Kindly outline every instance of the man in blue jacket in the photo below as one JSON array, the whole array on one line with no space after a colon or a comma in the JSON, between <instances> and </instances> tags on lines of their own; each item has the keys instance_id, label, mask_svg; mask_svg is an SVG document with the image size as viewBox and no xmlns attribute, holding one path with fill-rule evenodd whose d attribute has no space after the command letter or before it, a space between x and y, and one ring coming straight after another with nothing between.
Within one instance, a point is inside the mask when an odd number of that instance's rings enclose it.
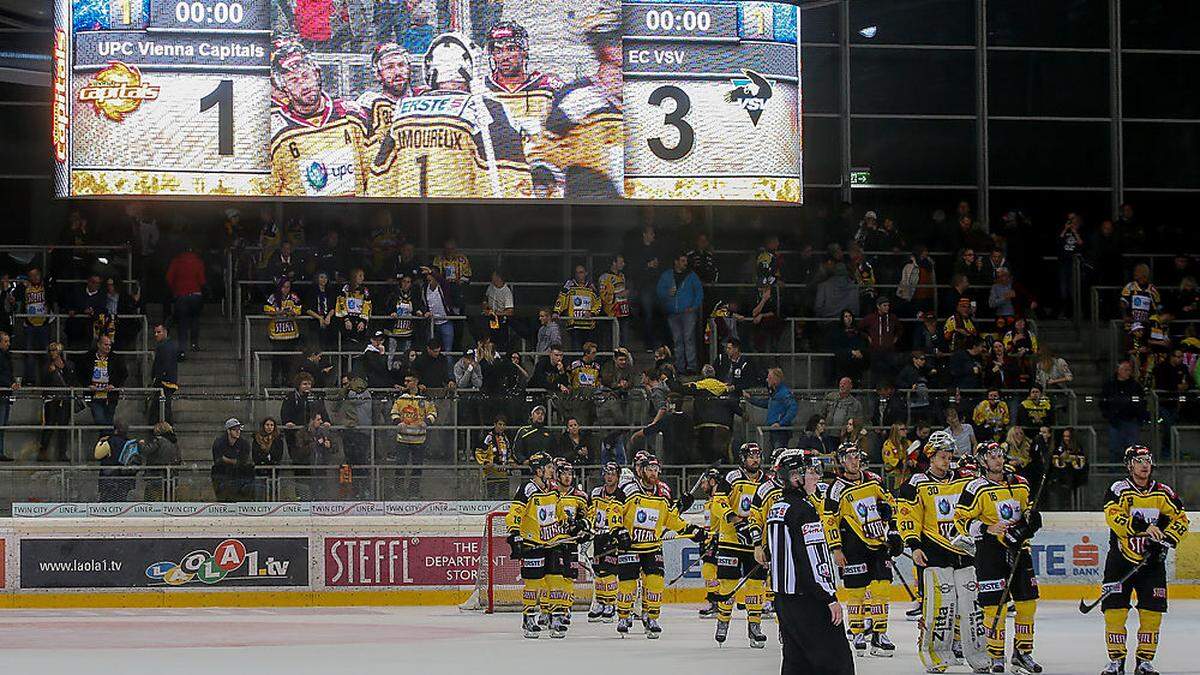
<instances>
[{"instance_id":1,"label":"man in blue jacket","mask_svg":"<svg viewBox=\"0 0 1200 675\"><path fill-rule=\"evenodd\" d=\"M781 368L776 367L769 370L767 376L767 384L771 395L767 398L755 398L747 391L742 393L751 405L767 409L765 424L773 429L769 432L770 448L788 447L788 442L791 432L780 428L792 426L798 411L798 403L794 398L791 391L784 382L784 374Z\"/></svg>"},{"instance_id":2,"label":"man in blue jacket","mask_svg":"<svg viewBox=\"0 0 1200 675\"><path fill-rule=\"evenodd\" d=\"M687 254L679 254L674 260L673 269L665 272L660 276L657 286L657 296L666 314L673 340L677 371L681 374L697 372L699 365L696 342L696 325L703 302L703 291L701 283L697 275L689 269Z\"/></svg>"}]
</instances>

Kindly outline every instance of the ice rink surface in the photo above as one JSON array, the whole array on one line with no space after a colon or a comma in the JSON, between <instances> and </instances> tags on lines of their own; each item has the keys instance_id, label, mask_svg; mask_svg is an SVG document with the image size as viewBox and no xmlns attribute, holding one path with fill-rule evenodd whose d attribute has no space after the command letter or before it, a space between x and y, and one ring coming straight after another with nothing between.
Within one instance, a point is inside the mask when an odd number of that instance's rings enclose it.
<instances>
[{"instance_id":1,"label":"ice rink surface","mask_svg":"<svg viewBox=\"0 0 1200 675\"><path fill-rule=\"evenodd\" d=\"M746 642L744 616L735 615L728 643L719 649L712 640L714 621L697 618L694 607L668 606L663 617L664 637L648 641L637 626L627 639L617 638L613 624L589 624L579 612L566 639L521 639L518 614L487 615L446 607L354 608L55 610L0 610L0 666L5 673L159 675L196 674L430 675L439 674L529 675L547 670L568 675L701 675L720 672L746 674L777 673L782 659L773 620L765 623L770 640L765 650L751 650ZM1105 664L1101 612L1080 616L1074 602L1045 602L1039 607L1035 655L1050 675L1095 675ZM1200 673L1196 647L1200 642L1200 600L1174 602L1165 621L1157 667L1164 673ZM857 659L857 672L872 675L912 674L922 672L914 651L916 623L903 621L903 606L893 606L891 636L897 645L897 655L890 659L868 657ZM964 666L950 672L969 672Z\"/></svg>"}]
</instances>

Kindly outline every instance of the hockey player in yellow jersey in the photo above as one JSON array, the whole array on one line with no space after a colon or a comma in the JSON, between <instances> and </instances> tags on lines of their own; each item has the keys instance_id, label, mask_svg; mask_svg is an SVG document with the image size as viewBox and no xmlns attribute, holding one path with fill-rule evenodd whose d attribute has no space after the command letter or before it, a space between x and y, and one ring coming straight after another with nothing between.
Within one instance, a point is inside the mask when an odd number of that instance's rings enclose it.
<instances>
[{"instance_id":1,"label":"hockey player in yellow jersey","mask_svg":"<svg viewBox=\"0 0 1200 675\"><path fill-rule=\"evenodd\" d=\"M559 493L559 502L563 513L564 533L573 540L565 541L552 549L553 563L550 568L554 571L553 582L558 588L550 590L550 600L553 614L551 624L554 628L553 616L558 616L561 629L552 631L552 637L562 637L571 623L571 613L575 592L575 583L578 579L579 545L591 539L591 530L588 509L588 497L576 484L575 468L571 462L560 457L556 461L556 487Z\"/></svg>"},{"instance_id":2,"label":"hockey player in yellow jersey","mask_svg":"<svg viewBox=\"0 0 1200 675\"><path fill-rule=\"evenodd\" d=\"M331 97L322 90L321 70L303 46L294 42L282 42L271 54L271 74L273 86L283 94L282 100L272 107L269 152L274 190L276 195L338 197L359 195L363 172L362 154L367 130L367 120L356 104Z\"/></svg>"},{"instance_id":3,"label":"hockey player in yellow jersey","mask_svg":"<svg viewBox=\"0 0 1200 675\"><path fill-rule=\"evenodd\" d=\"M705 528L709 532L706 541L700 544L701 576L705 586L707 606L698 611L701 618L710 618L716 616L718 612L717 595L720 583L718 578L717 561L717 532L713 525L712 509L715 497L722 480L721 472L715 468L709 468L696 484L705 499L703 507ZM681 497L680 512L685 511L691 506Z\"/></svg>"},{"instance_id":4,"label":"hockey player in yellow jersey","mask_svg":"<svg viewBox=\"0 0 1200 675\"><path fill-rule=\"evenodd\" d=\"M1005 673L1005 599L1011 599L1015 606L1012 670L1019 675L1032 675L1043 670L1032 658L1034 642L1034 621L1039 593L1028 541L1041 526L1040 512L1031 509L1029 484L1025 479L1011 472L1007 466L1004 449L997 443L987 442L977 445L976 455L980 464L980 476L965 485L955 510L957 531L974 539L979 603L983 610L992 673ZM1004 592L1011 575L1011 586Z\"/></svg>"},{"instance_id":5,"label":"hockey player in yellow jersey","mask_svg":"<svg viewBox=\"0 0 1200 675\"><path fill-rule=\"evenodd\" d=\"M1127 448L1124 455L1128 476L1113 483L1104 497L1104 515L1110 531L1110 540L1104 571L1102 587L1106 595L1101 602L1105 623L1106 641L1109 663L1101 675L1124 675L1127 652L1126 624L1132 595L1137 594L1138 621L1135 675L1158 675L1152 663L1157 651L1161 623L1167 607L1166 559L1170 549L1176 548L1189 531L1189 520L1179 497L1170 487L1152 478L1153 454L1148 447L1137 445Z\"/></svg>"},{"instance_id":6,"label":"hockey player in yellow jersey","mask_svg":"<svg viewBox=\"0 0 1200 675\"><path fill-rule=\"evenodd\" d=\"M761 629L761 618L765 592L766 568L758 564L754 557L754 549L761 541L761 530L754 527L751 515L754 495L767 478L762 468L762 455L760 447L755 443L744 443L738 451L740 467L727 472L711 502L712 527L717 533L717 573L719 594L726 599L718 603L716 641L721 644L726 640L730 624L734 599L730 594L743 577L747 577L744 587L744 604L746 608L750 646L756 648L765 647L766 638Z\"/></svg>"},{"instance_id":7,"label":"hockey player in yellow jersey","mask_svg":"<svg viewBox=\"0 0 1200 675\"><path fill-rule=\"evenodd\" d=\"M703 543L708 537L707 531L683 520L671 500L669 492L659 480L661 466L657 458L645 452L635 460L635 479L622 484L622 506L614 514L611 531L618 548L618 564L617 631L623 638L632 626L631 611L635 600L639 578L642 584L643 625L648 639L658 639L663 630L658 622L665 589L663 551L663 537L668 529Z\"/></svg>"},{"instance_id":8,"label":"hockey player in yellow jersey","mask_svg":"<svg viewBox=\"0 0 1200 675\"><path fill-rule=\"evenodd\" d=\"M556 92L546 117L544 132L532 142L529 154L540 196L551 197L610 199L622 196L624 189L624 151L625 133L623 115L622 40L623 32L620 11L604 10L580 21L585 38L599 62L597 74L576 79Z\"/></svg>"},{"instance_id":9,"label":"hockey player in yellow jersey","mask_svg":"<svg viewBox=\"0 0 1200 675\"><path fill-rule=\"evenodd\" d=\"M552 74L529 71L529 35L525 28L517 22L501 21L493 26L488 32L486 46L490 69L486 84L491 96L504 104L515 126L527 142L538 136L542 132L553 96L564 84L561 79Z\"/></svg>"},{"instance_id":10,"label":"hockey player in yellow jersey","mask_svg":"<svg viewBox=\"0 0 1200 675\"><path fill-rule=\"evenodd\" d=\"M943 430L930 435L922 449L929 462L928 470L914 474L897 491L897 526L906 546L910 549L920 584L925 590L922 595L917 652L927 672L943 672L960 658L965 658L976 672L988 672L992 664L987 654L982 611L978 607L974 560L963 548L965 537L959 536L955 522L955 509L962 490L975 476L956 475L952 465L955 446L953 438ZM955 638L956 626L962 636L961 641Z\"/></svg>"},{"instance_id":11,"label":"hockey player in yellow jersey","mask_svg":"<svg viewBox=\"0 0 1200 675\"><path fill-rule=\"evenodd\" d=\"M366 174L364 192L370 197L532 198L532 183L521 138L501 103L483 94L483 76L477 73L478 49L469 39L456 33L445 33L434 39L424 57L424 71L429 90L399 102L393 110L390 133L372 137L365 150L369 170Z\"/></svg>"},{"instance_id":12,"label":"hockey player in yellow jersey","mask_svg":"<svg viewBox=\"0 0 1200 675\"><path fill-rule=\"evenodd\" d=\"M831 554L834 562L840 569L847 596L848 625L854 650L860 657L869 650L865 619L870 618L870 654L890 658L896 649L887 636L890 591L892 582L891 557L898 554L903 545L895 526L893 499L884 489L882 478L864 468L865 454L855 443L847 442L838 446L837 453L841 469L826 493L823 511Z\"/></svg>"},{"instance_id":13,"label":"hockey player in yellow jersey","mask_svg":"<svg viewBox=\"0 0 1200 675\"><path fill-rule=\"evenodd\" d=\"M539 610L550 613L548 585L553 583L551 566L552 548L565 538L565 518L556 484L557 467L552 457L543 451L530 456L527 463L532 471L532 477L516 492L505 521L512 558L521 561L523 620L523 633L526 638L537 639L542 631L538 623Z\"/></svg>"},{"instance_id":14,"label":"hockey player in yellow jersey","mask_svg":"<svg viewBox=\"0 0 1200 675\"><path fill-rule=\"evenodd\" d=\"M620 478L622 469L616 462L607 462L602 469L602 483L590 492L588 506L593 538L594 600L588 615L588 621L611 623L615 618L618 582L617 577L617 551L609 530L613 516L621 506Z\"/></svg>"},{"instance_id":15,"label":"hockey player in yellow jersey","mask_svg":"<svg viewBox=\"0 0 1200 675\"><path fill-rule=\"evenodd\" d=\"M418 94L413 85L412 77L411 56L408 51L394 41L377 44L372 53L371 66L380 86L379 91L364 91L356 100L357 105L364 111L368 121L368 137L389 133L394 107L405 98Z\"/></svg>"}]
</instances>

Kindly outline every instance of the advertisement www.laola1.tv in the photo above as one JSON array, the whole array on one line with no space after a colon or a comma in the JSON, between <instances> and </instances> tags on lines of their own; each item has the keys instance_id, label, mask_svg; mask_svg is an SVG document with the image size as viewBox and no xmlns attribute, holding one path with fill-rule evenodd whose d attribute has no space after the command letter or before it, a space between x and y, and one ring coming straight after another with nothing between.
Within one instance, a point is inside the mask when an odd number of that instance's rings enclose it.
<instances>
[{"instance_id":1,"label":"advertisement www.laola1.tv","mask_svg":"<svg viewBox=\"0 0 1200 675\"><path fill-rule=\"evenodd\" d=\"M57 0L53 52L52 139L57 197L206 195L343 200L721 200L802 203L801 84L799 11L793 4L748 1L562 0L414 0L368 3L297 3L295 8L263 0Z\"/></svg>"}]
</instances>

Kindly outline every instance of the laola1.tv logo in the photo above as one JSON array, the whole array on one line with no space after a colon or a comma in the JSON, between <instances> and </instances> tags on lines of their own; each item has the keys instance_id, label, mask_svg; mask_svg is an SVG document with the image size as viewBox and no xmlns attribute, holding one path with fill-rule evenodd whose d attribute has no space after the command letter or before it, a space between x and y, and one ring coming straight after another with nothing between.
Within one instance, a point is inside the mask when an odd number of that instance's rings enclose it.
<instances>
[{"instance_id":1,"label":"laola1.tv logo","mask_svg":"<svg viewBox=\"0 0 1200 675\"><path fill-rule=\"evenodd\" d=\"M285 578L290 563L269 557L259 566L259 554L256 550L247 552L245 545L237 539L227 539L216 546L211 553L202 549L189 553L178 563L167 561L155 563L146 568L146 577L174 586L180 586L196 581L211 585L218 583L244 566L246 571L238 578Z\"/></svg>"}]
</instances>

